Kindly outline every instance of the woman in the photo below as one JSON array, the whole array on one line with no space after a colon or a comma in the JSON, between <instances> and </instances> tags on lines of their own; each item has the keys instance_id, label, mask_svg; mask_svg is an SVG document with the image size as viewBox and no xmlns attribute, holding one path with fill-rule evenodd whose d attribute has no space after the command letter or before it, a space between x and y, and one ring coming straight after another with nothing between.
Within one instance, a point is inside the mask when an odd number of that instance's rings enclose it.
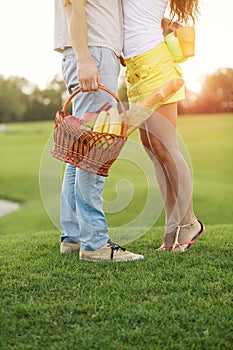
<instances>
[{"instance_id":1,"label":"woman","mask_svg":"<svg viewBox=\"0 0 233 350\"><path fill-rule=\"evenodd\" d=\"M179 66L174 60L164 41L164 35L170 30L176 31L177 23L166 21L164 17L167 6L170 5L170 13L172 17L176 16L177 20L186 23L191 19L194 23L198 10L198 0L149 0L123 0L124 22L124 55L127 68L126 75L128 83L128 96L130 105L137 104L148 96L151 92L164 83L174 78L182 76ZM179 150L176 137L177 115L177 101L184 99L184 88L182 88L165 104L144 123L140 129L140 137L146 151L153 162L161 192L164 200L165 216L165 224L164 241L159 250L170 249L175 252L187 252L204 231L204 226L195 216L192 203L192 183L189 169Z\"/></svg>"}]
</instances>

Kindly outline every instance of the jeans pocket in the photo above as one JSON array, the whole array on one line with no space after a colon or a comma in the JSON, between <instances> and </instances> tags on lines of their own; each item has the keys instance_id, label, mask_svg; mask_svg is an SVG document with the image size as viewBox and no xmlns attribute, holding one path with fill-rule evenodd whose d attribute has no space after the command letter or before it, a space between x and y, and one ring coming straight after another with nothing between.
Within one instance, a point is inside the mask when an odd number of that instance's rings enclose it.
<instances>
[{"instance_id":1,"label":"jeans pocket","mask_svg":"<svg viewBox=\"0 0 233 350\"><path fill-rule=\"evenodd\" d=\"M92 57L92 61L98 70L100 70L102 64L103 56L103 48L101 47L96 47L92 46L94 47L89 47L90 52Z\"/></svg>"},{"instance_id":2,"label":"jeans pocket","mask_svg":"<svg viewBox=\"0 0 233 350\"><path fill-rule=\"evenodd\" d=\"M67 54L69 55L64 55L62 62L62 73L64 81L68 90L70 94L73 92L73 88L77 88L78 87L77 72L77 63L76 58L74 54Z\"/></svg>"}]
</instances>

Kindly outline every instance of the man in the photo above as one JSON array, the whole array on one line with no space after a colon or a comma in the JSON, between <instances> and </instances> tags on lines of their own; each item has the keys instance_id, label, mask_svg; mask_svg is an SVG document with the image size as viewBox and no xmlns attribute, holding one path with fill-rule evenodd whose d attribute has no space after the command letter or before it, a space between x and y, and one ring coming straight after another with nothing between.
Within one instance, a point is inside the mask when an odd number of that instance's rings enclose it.
<instances>
[{"instance_id":1,"label":"man","mask_svg":"<svg viewBox=\"0 0 233 350\"><path fill-rule=\"evenodd\" d=\"M62 70L65 82L70 93L80 87L83 92L76 95L73 101L73 114L80 119L85 112L97 111L107 102L115 104L115 100L103 90L97 88L102 84L117 94L118 86L119 62L123 41L122 15L121 0L55 0L55 50L63 53L63 59ZM129 252L115 243L111 242L108 233L108 229L105 216L102 210L102 196L104 184L104 177L91 173L67 164L63 182L61 198L61 223L63 230L61 237L61 245L60 249L62 253L80 251L80 259L95 261L124 261L140 259L144 256Z\"/></svg>"}]
</instances>

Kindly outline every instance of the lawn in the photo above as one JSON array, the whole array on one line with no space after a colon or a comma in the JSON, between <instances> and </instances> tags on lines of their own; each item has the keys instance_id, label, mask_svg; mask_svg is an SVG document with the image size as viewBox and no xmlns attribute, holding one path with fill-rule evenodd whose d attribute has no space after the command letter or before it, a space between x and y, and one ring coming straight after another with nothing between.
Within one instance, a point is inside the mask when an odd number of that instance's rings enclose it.
<instances>
[{"instance_id":1,"label":"lawn","mask_svg":"<svg viewBox=\"0 0 233 350\"><path fill-rule=\"evenodd\" d=\"M10 124L7 132L0 134L0 157L1 161L0 184L0 198L8 199L22 203L21 210L10 215L0 219L0 232L10 232L15 233L54 229L54 225L59 228L59 201L61 181L62 163L50 157L49 152L52 146L52 136L53 122L37 122L35 123ZM232 138L233 124L233 115L194 116L181 117L179 123L179 132L181 145L185 155L190 163L193 173L195 214L207 224L223 224L232 223L233 211L233 186L232 182L233 174L233 164L232 160L233 144ZM119 159L113 166L106 181L104 196L105 202L104 207L110 227L117 227L119 222L126 225L134 220L145 206L148 193L151 194L154 211L149 210L144 214L149 226L154 225L159 226L163 225L162 204L151 164L138 142L138 137L136 132L128 142ZM41 182L41 189L39 185L39 178ZM42 203L40 189L42 192ZM145 222L139 224L143 226ZM124 196L120 195L123 191Z\"/></svg>"},{"instance_id":2,"label":"lawn","mask_svg":"<svg viewBox=\"0 0 233 350\"><path fill-rule=\"evenodd\" d=\"M0 134L0 157L1 161L0 184L0 197L21 203L21 210L0 218L1 250L1 329L0 348L4 350L42 350L105 349L122 350L207 349L216 350L233 349L232 296L232 243L233 225L232 218L233 178L232 149L233 115L215 115L211 116L189 116L180 118L179 125L180 141L193 170L195 214L205 222L207 230L205 234L190 252L185 254L173 254L169 252L156 252L154 248L161 243L163 232L163 217L158 193L155 208L155 223L151 218L151 210L145 213L141 228L142 232L149 227L148 231L137 240L132 239L127 248L145 255L144 261L114 264L79 261L77 255L60 255L59 250L59 232L58 227L59 191L63 167L58 161L50 169L49 147L48 142L53 126L52 122L14 124L8 125L8 131ZM122 153L121 158L114 165L107 180L104 195L108 221L111 229L121 226L126 230L145 207L148 196L158 192L153 182L153 173L143 153L137 143L137 134L129 142L130 161L127 153ZM49 195L45 195L46 183Z\"/></svg>"}]
</instances>

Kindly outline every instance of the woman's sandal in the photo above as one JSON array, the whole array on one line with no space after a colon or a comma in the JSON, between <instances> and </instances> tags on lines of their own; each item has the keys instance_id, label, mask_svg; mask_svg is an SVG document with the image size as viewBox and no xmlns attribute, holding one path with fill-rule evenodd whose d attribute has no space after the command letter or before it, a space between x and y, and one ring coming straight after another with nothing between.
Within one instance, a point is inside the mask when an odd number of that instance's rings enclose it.
<instances>
[{"instance_id":1,"label":"woman's sandal","mask_svg":"<svg viewBox=\"0 0 233 350\"><path fill-rule=\"evenodd\" d=\"M179 252L175 250L178 246L180 248L182 253L188 251L200 236L204 233L205 229L205 228L202 222L197 219L194 219L193 223L177 226L177 229L174 242L172 246L165 245L164 243L158 248L155 250L160 251L171 250L174 252ZM198 233L191 241L183 242L178 242L179 237L180 229L183 228L189 227L194 225L197 221L200 223L201 227L200 231ZM187 245L188 243L188 245L184 250L183 245Z\"/></svg>"},{"instance_id":2,"label":"woman's sandal","mask_svg":"<svg viewBox=\"0 0 233 350\"><path fill-rule=\"evenodd\" d=\"M183 253L189 250L190 250L193 245L201 236L205 231L205 228L203 223L197 219L194 219L194 221L192 223L183 225L177 226L177 230L176 232L175 239L174 243L172 247L172 251L175 252ZM180 229L183 228L189 227L195 224L197 222L199 222L201 226L201 228L199 232L189 241L179 242L179 237ZM174 250L178 247L180 248L180 251L178 251ZM183 248L183 245L187 245L187 247Z\"/></svg>"},{"instance_id":3,"label":"woman's sandal","mask_svg":"<svg viewBox=\"0 0 233 350\"><path fill-rule=\"evenodd\" d=\"M155 249L158 251L162 251L169 250L173 248L173 246L168 246L164 244L163 244L158 248Z\"/></svg>"},{"instance_id":4,"label":"woman's sandal","mask_svg":"<svg viewBox=\"0 0 233 350\"><path fill-rule=\"evenodd\" d=\"M159 248L156 248L157 251L162 251L169 250L173 248L173 243L172 245L168 245L165 243L166 239L166 236L170 234L168 232L164 234L164 242ZM170 225L166 225L166 230L168 230L169 229L171 233L175 228L176 230L177 225L176 224L172 224ZM168 243L172 244L171 243L173 240L174 239L170 240L172 239L168 240L171 241Z\"/></svg>"}]
</instances>

